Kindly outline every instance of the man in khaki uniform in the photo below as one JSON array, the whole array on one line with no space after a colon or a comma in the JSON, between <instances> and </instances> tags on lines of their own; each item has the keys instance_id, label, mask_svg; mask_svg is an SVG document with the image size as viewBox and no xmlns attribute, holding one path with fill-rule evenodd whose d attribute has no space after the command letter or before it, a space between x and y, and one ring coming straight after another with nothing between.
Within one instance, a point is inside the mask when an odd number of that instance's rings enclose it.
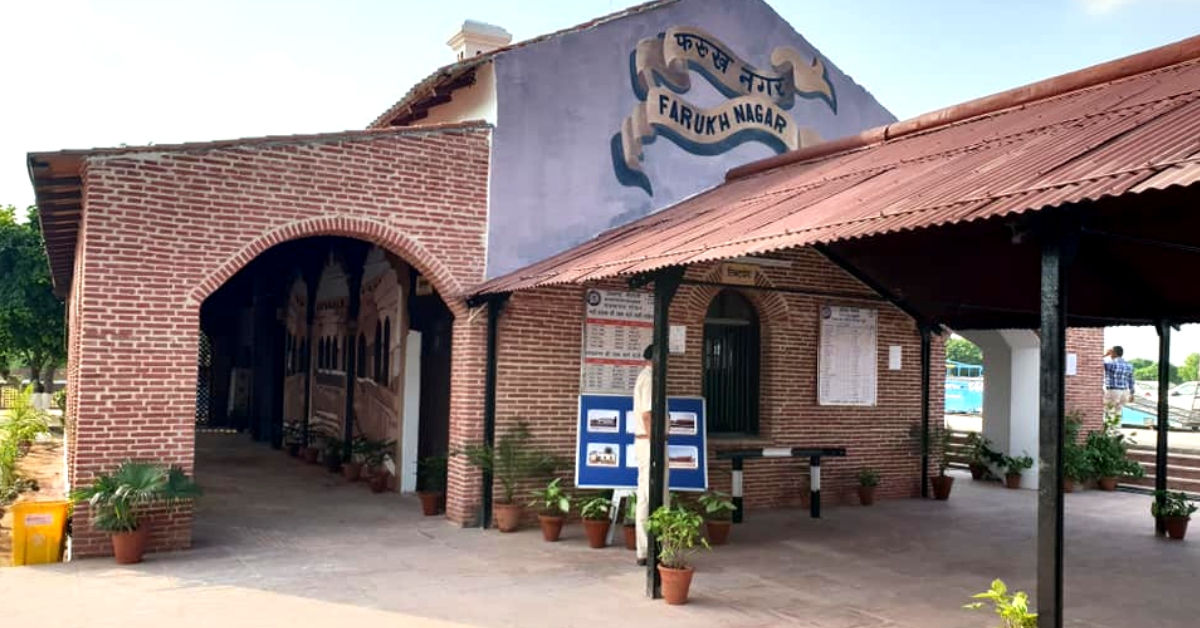
<instances>
[{"instance_id":1,"label":"man in khaki uniform","mask_svg":"<svg viewBox=\"0 0 1200 628\"><path fill-rule=\"evenodd\" d=\"M652 418L654 345L648 345L644 352L645 366L637 378L634 391L633 408L635 443L635 453L638 470L636 522L637 548L637 564L646 565L648 543L646 526L650 513L649 494L651 454L650 441ZM669 484L668 470L664 469L663 502L665 506L668 502ZM664 451L663 462L667 465L667 458Z\"/></svg>"}]
</instances>

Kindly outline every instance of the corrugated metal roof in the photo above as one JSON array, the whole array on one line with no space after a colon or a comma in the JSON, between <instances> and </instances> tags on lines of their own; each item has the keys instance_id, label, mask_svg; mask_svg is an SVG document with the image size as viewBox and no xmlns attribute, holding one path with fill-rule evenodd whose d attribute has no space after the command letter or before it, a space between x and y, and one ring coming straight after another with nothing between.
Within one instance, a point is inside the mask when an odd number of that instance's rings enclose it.
<instances>
[{"instance_id":1,"label":"corrugated metal roof","mask_svg":"<svg viewBox=\"0 0 1200 628\"><path fill-rule=\"evenodd\" d=\"M1183 50L1193 59L1043 98L924 129L910 124L906 135L847 149L837 153L753 173L754 167L737 169L724 184L667 209L601 235L580 246L479 286L477 294L515 291L545 285L582 282L688 264L1041 210L1074 203L1200 182L1200 58L1200 37L1107 64L1109 68L1129 70L1131 60L1153 58L1176 60ZM1073 85L1079 76L1105 76L1101 65L1053 80ZM888 128L866 132L863 137L888 138ZM1027 87L1007 93L1019 96L1037 91ZM955 108L929 115L940 118Z\"/></svg>"}]
</instances>

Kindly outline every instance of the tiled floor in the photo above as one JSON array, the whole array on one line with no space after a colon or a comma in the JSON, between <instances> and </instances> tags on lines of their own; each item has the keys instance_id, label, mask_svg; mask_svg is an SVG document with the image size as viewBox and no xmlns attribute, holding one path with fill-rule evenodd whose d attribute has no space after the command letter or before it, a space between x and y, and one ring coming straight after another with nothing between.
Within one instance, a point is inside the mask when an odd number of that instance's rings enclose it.
<instances>
[{"instance_id":1,"label":"tiled floor","mask_svg":"<svg viewBox=\"0 0 1200 628\"><path fill-rule=\"evenodd\" d=\"M158 626L341 626L346 625L519 627L616 626L807 626L823 628L982 628L997 623L992 617L959 608L996 576L1033 593L1036 494L958 479L949 503L901 500L826 509L825 518L815 521L799 510L755 513L734 530L733 543L697 557L697 573L689 606L673 607L644 598L644 571L634 566L632 552L619 548L588 550L579 525L567 526L562 543L545 544L535 529L510 535L454 528L438 518L421 518L415 498L377 494L234 436L204 436L197 476L208 492L199 509L193 551L151 556L141 565L120 568L104 558L48 567L0 570L5 626ZM1190 628L1200 624L1200 528L1192 541L1172 542L1153 537L1146 496L1085 492L1067 496L1067 625L1094 628Z\"/></svg>"}]
</instances>

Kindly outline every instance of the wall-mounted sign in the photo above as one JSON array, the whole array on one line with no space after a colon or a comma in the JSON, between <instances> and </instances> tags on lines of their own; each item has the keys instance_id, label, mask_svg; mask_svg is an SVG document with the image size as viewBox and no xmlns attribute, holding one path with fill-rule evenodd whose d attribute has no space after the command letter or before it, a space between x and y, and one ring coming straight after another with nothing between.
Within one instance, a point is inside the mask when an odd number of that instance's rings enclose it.
<instances>
[{"instance_id":1,"label":"wall-mounted sign","mask_svg":"<svg viewBox=\"0 0 1200 628\"><path fill-rule=\"evenodd\" d=\"M735 285L742 285L751 286L756 285L758 273L758 267L750 264L732 263L725 263L720 265L719 276L720 283Z\"/></svg>"},{"instance_id":2,"label":"wall-mounted sign","mask_svg":"<svg viewBox=\"0 0 1200 628\"><path fill-rule=\"evenodd\" d=\"M718 155L748 141L760 142L781 153L820 142L820 136L811 128L799 126L789 113L797 97L823 100L836 114L838 102L821 58L805 59L793 48L782 46L772 51L769 68L756 67L737 56L732 49L712 35L695 27L672 27L657 36L642 39L636 46L631 63L632 83L639 102L610 141L615 174L623 185L640 187L653 196L652 183L642 170L643 144L653 142L659 134L694 155ZM692 70L706 79L728 100L713 107L699 107L681 96L690 90Z\"/></svg>"},{"instance_id":3,"label":"wall-mounted sign","mask_svg":"<svg viewBox=\"0 0 1200 628\"><path fill-rule=\"evenodd\" d=\"M614 395L581 395L579 402L575 485L580 488L636 488L638 464L634 437L632 396ZM705 402L702 397L670 397L668 401L668 483L671 490L707 490L706 432Z\"/></svg>"},{"instance_id":4,"label":"wall-mounted sign","mask_svg":"<svg viewBox=\"0 0 1200 628\"><path fill-rule=\"evenodd\" d=\"M820 405L872 406L876 404L877 370L877 312L872 309L830 306L823 306L820 311L820 334L818 356L818 401Z\"/></svg>"},{"instance_id":5,"label":"wall-mounted sign","mask_svg":"<svg viewBox=\"0 0 1200 628\"><path fill-rule=\"evenodd\" d=\"M652 293L592 289L585 293L585 320L581 386L582 393L631 394L638 375L645 364L643 355L645 348L652 342L653 320L653 297Z\"/></svg>"},{"instance_id":6,"label":"wall-mounted sign","mask_svg":"<svg viewBox=\"0 0 1200 628\"><path fill-rule=\"evenodd\" d=\"M686 351L687 329L686 325L670 325L669 330L669 352L672 354L684 354Z\"/></svg>"},{"instance_id":7,"label":"wall-mounted sign","mask_svg":"<svg viewBox=\"0 0 1200 628\"><path fill-rule=\"evenodd\" d=\"M416 279L415 290L415 296L427 296L433 294L433 288L428 279L423 276L418 275Z\"/></svg>"}]
</instances>

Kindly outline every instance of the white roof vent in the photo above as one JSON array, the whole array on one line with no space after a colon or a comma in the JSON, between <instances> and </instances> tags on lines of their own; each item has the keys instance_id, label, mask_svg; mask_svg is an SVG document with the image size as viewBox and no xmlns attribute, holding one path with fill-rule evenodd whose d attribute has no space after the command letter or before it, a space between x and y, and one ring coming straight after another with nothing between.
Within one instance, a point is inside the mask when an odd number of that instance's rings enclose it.
<instances>
[{"instance_id":1,"label":"white roof vent","mask_svg":"<svg viewBox=\"0 0 1200 628\"><path fill-rule=\"evenodd\" d=\"M512 35L503 28L496 26L472 20L466 20L463 24L461 29L447 41L459 61L506 46L512 41Z\"/></svg>"}]
</instances>

